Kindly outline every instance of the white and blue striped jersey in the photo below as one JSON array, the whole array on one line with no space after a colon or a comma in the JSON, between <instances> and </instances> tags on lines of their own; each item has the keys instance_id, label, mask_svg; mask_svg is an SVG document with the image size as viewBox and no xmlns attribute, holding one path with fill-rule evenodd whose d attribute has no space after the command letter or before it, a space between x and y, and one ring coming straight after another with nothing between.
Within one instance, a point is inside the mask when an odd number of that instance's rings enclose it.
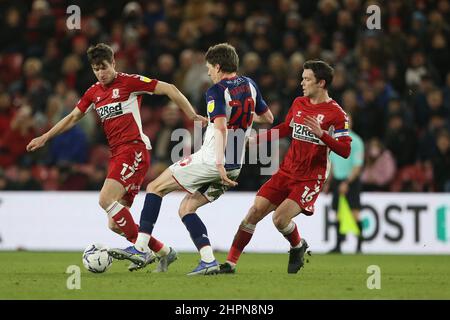
<instances>
[{"instance_id":1,"label":"white and blue striped jersey","mask_svg":"<svg viewBox=\"0 0 450 320\"><path fill-rule=\"evenodd\" d=\"M258 87L252 79L242 76L235 76L235 77L222 80L208 89L205 95L209 121L201 151L203 155L203 160L207 163L216 163L214 131L214 119L220 117L226 117L227 121L228 133L227 143L225 151L225 166L226 170L233 170L241 167L245 156L245 143L248 138L253 122L253 117L254 113L260 115L266 112L268 107L261 94Z\"/></svg>"}]
</instances>

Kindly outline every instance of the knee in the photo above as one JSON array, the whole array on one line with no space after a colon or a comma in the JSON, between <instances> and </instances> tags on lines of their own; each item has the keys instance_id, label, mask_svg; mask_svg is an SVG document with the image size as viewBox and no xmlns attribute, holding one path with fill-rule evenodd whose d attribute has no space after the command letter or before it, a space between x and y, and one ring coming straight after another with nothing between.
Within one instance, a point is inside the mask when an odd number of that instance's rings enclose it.
<instances>
[{"instance_id":1,"label":"knee","mask_svg":"<svg viewBox=\"0 0 450 320\"><path fill-rule=\"evenodd\" d=\"M287 220L286 222L286 218L276 212L275 212L272 217L273 223L275 227L279 230L284 228L287 226L288 222Z\"/></svg>"},{"instance_id":2,"label":"knee","mask_svg":"<svg viewBox=\"0 0 450 320\"><path fill-rule=\"evenodd\" d=\"M252 206L250 209L246 218L246 222L251 224L255 225L260 221L261 221L264 216L265 216L264 211L259 208L256 206Z\"/></svg>"},{"instance_id":3,"label":"knee","mask_svg":"<svg viewBox=\"0 0 450 320\"><path fill-rule=\"evenodd\" d=\"M146 192L149 193L154 193L155 189L156 190L154 181L153 181L149 183L146 188Z\"/></svg>"},{"instance_id":4,"label":"knee","mask_svg":"<svg viewBox=\"0 0 450 320\"><path fill-rule=\"evenodd\" d=\"M104 195L100 194L99 200L99 204L101 208L102 208L106 211L109 206L114 202L111 198Z\"/></svg>"},{"instance_id":5,"label":"knee","mask_svg":"<svg viewBox=\"0 0 450 320\"><path fill-rule=\"evenodd\" d=\"M195 212L197 208L192 205L188 200L183 200L180 205L178 212L180 218L182 218L186 215L190 213L195 213Z\"/></svg>"},{"instance_id":6,"label":"knee","mask_svg":"<svg viewBox=\"0 0 450 320\"><path fill-rule=\"evenodd\" d=\"M163 191L160 184L159 184L154 180L147 185L146 190L147 193L152 193L162 197L163 195Z\"/></svg>"}]
</instances>

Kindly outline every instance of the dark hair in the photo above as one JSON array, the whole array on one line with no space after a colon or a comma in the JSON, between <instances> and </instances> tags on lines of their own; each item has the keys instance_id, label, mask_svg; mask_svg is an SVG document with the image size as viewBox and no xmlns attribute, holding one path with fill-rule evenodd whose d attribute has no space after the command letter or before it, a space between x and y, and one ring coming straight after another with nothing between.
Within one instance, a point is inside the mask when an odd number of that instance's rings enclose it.
<instances>
[{"instance_id":1,"label":"dark hair","mask_svg":"<svg viewBox=\"0 0 450 320\"><path fill-rule=\"evenodd\" d=\"M220 70L227 73L232 73L237 71L239 67L239 58L234 47L227 43L222 43L213 46L209 48L205 56L205 60L210 64L214 66L216 64L220 65Z\"/></svg>"},{"instance_id":2,"label":"dark hair","mask_svg":"<svg viewBox=\"0 0 450 320\"><path fill-rule=\"evenodd\" d=\"M318 82L321 80L325 80L325 84L324 89L327 89L328 85L331 84L332 80L333 80L334 70L330 65L323 61L319 60L309 60L304 63L303 68L304 69L309 69L313 71L314 75Z\"/></svg>"},{"instance_id":3,"label":"dark hair","mask_svg":"<svg viewBox=\"0 0 450 320\"><path fill-rule=\"evenodd\" d=\"M114 54L112 48L104 43L100 43L94 46L90 46L87 51L88 60L91 65L102 65L106 59L107 63L112 63Z\"/></svg>"}]
</instances>

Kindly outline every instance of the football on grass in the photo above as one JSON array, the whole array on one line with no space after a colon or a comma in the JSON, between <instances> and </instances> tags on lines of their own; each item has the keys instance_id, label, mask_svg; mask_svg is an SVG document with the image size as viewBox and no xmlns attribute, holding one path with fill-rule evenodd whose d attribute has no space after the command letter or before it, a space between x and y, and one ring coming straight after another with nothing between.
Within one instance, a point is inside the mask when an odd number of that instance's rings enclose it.
<instances>
[{"instance_id":1,"label":"football on grass","mask_svg":"<svg viewBox=\"0 0 450 320\"><path fill-rule=\"evenodd\" d=\"M83 257L82 258L83 264L88 271L95 273L102 273L108 270L112 264L113 258L109 256L107 251L108 249L107 247L101 244L95 243L87 246L83 253Z\"/></svg>"}]
</instances>

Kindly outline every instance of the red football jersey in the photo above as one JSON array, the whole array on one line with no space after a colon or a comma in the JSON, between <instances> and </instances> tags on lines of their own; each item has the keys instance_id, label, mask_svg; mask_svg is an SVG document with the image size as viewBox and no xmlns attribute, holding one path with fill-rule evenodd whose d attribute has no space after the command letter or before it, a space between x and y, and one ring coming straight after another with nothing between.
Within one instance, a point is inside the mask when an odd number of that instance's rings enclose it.
<instances>
[{"instance_id":1,"label":"red football jersey","mask_svg":"<svg viewBox=\"0 0 450 320\"><path fill-rule=\"evenodd\" d=\"M330 150L317 136L310 132L308 127L304 123L304 117L309 116L316 117L319 121L323 130L327 131L330 136L336 139L351 141L348 131L348 119L346 114L340 106L333 100L324 103L316 104L311 103L309 97L297 97L292 104L286 117L285 122L290 128L292 139L289 149L280 167L279 171L295 180L301 181L310 180L325 180L329 174L330 164L328 157Z\"/></svg>"},{"instance_id":2,"label":"red football jersey","mask_svg":"<svg viewBox=\"0 0 450 320\"><path fill-rule=\"evenodd\" d=\"M152 94L157 84L157 80L137 75L131 75L123 73L117 73L116 77L110 85L104 86L98 82L91 86L80 99L76 106L78 108L85 113L92 109L96 111L101 120L105 134L112 152L119 146L125 144L130 143L143 142L148 150L152 149L149 138L143 133L140 112L140 107L142 98L142 94Z\"/></svg>"}]
</instances>

